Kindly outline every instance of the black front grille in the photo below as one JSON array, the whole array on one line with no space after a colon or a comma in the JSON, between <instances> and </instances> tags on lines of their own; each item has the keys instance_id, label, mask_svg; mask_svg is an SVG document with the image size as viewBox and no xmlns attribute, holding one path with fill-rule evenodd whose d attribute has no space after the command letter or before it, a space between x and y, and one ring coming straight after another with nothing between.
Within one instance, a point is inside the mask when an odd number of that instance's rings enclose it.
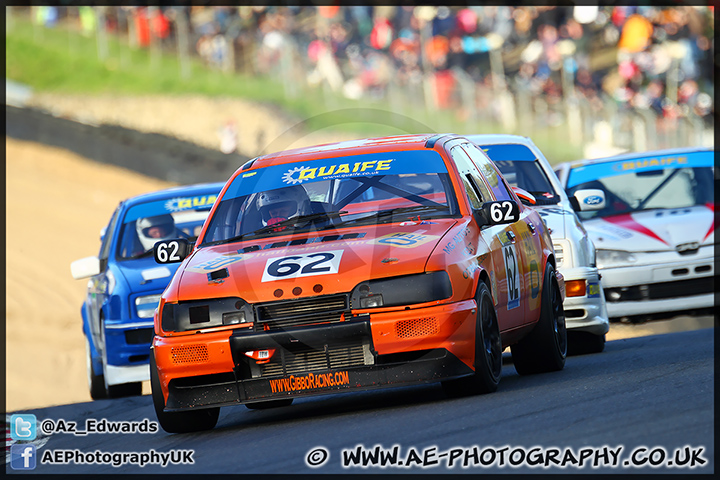
<instances>
[{"instance_id":1,"label":"black front grille","mask_svg":"<svg viewBox=\"0 0 720 480\"><path fill-rule=\"evenodd\" d=\"M362 344L343 346L327 346L325 350L316 350L293 352L279 348L269 363L261 365L261 377L288 375L330 369L341 369L365 365L364 350Z\"/></svg>"},{"instance_id":2,"label":"black front grille","mask_svg":"<svg viewBox=\"0 0 720 480\"><path fill-rule=\"evenodd\" d=\"M126 343L130 345L141 344L147 344L151 343L153 336L153 328L140 328L142 329L129 330L125 331L125 337Z\"/></svg>"},{"instance_id":3,"label":"black front grille","mask_svg":"<svg viewBox=\"0 0 720 480\"><path fill-rule=\"evenodd\" d=\"M611 288L605 288L604 290L606 301L611 302L655 300L662 299L683 297L713 293L715 277L704 277L699 278L677 281L627 287Z\"/></svg>"},{"instance_id":4,"label":"black front grille","mask_svg":"<svg viewBox=\"0 0 720 480\"><path fill-rule=\"evenodd\" d=\"M349 311L348 297L345 293L340 295L328 295L295 300L288 300L255 305L256 321L254 327L256 331L273 330L281 330L290 327L318 324L335 323L342 321L342 314Z\"/></svg>"}]
</instances>

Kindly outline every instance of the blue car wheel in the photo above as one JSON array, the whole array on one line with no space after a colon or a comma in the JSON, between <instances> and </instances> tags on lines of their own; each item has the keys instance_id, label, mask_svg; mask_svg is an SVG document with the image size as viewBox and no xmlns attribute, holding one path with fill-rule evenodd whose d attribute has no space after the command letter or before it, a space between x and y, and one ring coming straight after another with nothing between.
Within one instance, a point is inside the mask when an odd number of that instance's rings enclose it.
<instances>
[{"instance_id":1,"label":"blue car wheel","mask_svg":"<svg viewBox=\"0 0 720 480\"><path fill-rule=\"evenodd\" d=\"M86 355L86 365L89 391L92 399L95 400L107 398L107 391L105 387L104 377L102 373L102 368L100 368L100 373L98 373L98 369L95 368L95 364L98 360L102 365L102 360L98 359L93 356L90 341L86 335L85 339Z\"/></svg>"}]
</instances>

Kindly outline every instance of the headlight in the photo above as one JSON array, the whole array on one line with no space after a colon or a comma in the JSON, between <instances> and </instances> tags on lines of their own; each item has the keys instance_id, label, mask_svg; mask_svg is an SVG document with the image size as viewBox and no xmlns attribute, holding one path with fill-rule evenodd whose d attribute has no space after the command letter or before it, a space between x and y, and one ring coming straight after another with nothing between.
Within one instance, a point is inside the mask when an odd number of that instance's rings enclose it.
<instances>
[{"instance_id":1,"label":"headlight","mask_svg":"<svg viewBox=\"0 0 720 480\"><path fill-rule=\"evenodd\" d=\"M351 298L353 309L398 306L429 302L449 298L452 294L452 287L447 271L439 271L420 274L366 281L359 284L353 289Z\"/></svg>"},{"instance_id":2,"label":"headlight","mask_svg":"<svg viewBox=\"0 0 720 480\"><path fill-rule=\"evenodd\" d=\"M138 317L143 318L152 318L154 315L154 311L157 307L159 303L160 299L160 294L154 295L142 296L135 298L135 304Z\"/></svg>"},{"instance_id":3,"label":"headlight","mask_svg":"<svg viewBox=\"0 0 720 480\"><path fill-rule=\"evenodd\" d=\"M227 298L214 299L177 303L165 303L160 313L162 330L178 332L192 330L196 330L225 325L253 326L254 320L253 306L238 297L229 297Z\"/></svg>"},{"instance_id":4,"label":"headlight","mask_svg":"<svg viewBox=\"0 0 720 480\"><path fill-rule=\"evenodd\" d=\"M596 249L596 259L598 268L605 268L610 267L625 266L636 262L637 258L630 252L618 250L610 250Z\"/></svg>"}]
</instances>

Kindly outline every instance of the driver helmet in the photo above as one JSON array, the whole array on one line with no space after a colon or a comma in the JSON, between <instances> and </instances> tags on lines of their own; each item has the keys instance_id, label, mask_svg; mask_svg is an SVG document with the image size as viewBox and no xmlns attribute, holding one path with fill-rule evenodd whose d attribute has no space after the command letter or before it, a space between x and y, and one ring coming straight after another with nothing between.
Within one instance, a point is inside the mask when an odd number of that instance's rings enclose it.
<instances>
[{"instance_id":1,"label":"driver helmet","mask_svg":"<svg viewBox=\"0 0 720 480\"><path fill-rule=\"evenodd\" d=\"M169 214L140 218L136 221L136 228L139 239L143 247L146 251L152 249L156 242L177 237L174 221L173 217Z\"/></svg>"},{"instance_id":2,"label":"driver helmet","mask_svg":"<svg viewBox=\"0 0 720 480\"><path fill-rule=\"evenodd\" d=\"M269 191L261 192L258 196L257 203L257 207L261 215L263 226L273 225L293 217L307 214L309 207L309 199L303 187L299 186L291 186L283 188Z\"/></svg>"}]
</instances>

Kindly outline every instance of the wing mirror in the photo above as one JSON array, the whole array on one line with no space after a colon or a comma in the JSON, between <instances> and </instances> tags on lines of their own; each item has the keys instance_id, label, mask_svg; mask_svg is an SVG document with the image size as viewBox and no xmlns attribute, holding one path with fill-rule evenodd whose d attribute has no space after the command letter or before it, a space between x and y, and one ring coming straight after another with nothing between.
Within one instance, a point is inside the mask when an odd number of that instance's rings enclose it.
<instances>
[{"instance_id":1,"label":"wing mirror","mask_svg":"<svg viewBox=\"0 0 720 480\"><path fill-rule=\"evenodd\" d=\"M177 263L185 259L189 254L192 248L190 243L187 239L181 238L159 241L153 246L153 253L155 262L160 264Z\"/></svg>"},{"instance_id":2,"label":"wing mirror","mask_svg":"<svg viewBox=\"0 0 720 480\"><path fill-rule=\"evenodd\" d=\"M576 202L571 202L573 207L577 211L593 211L605 208L606 200L604 191L599 189L582 189L575 192L573 196Z\"/></svg>"},{"instance_id":3,"label":"wing mirror","mask_svg":"<svg viewBox=\"0 0 720 480\"><path fill-rule=\"evenodd\" d=\"M98 257L92 256L90 257L86 257L75 261L71 263L71 274L74 279L80 279L98 275L100 272L100 261Z\"/></svg>"},{"instance_id":4,"label":"wing mirror","mask_svg":"<svg viewBox=\"0 0 720 480\"><path fill-rule=\"evenodd\" d=\"M503 201L485 202L481 208L473 210L473 215L480 227L501 224L509 224L518 221L520 216L518 204L514 201L510 200L501 200Z\"/></svg>"},{"instance_id":5,"label":"wing mirror","mask_svg":"<svg viewBox=\"0 0 720 480\"><path fill-rule=\"evenodd\" d=\"M531 194L525 190L519 187L513 186L512 189L524 205L536 205L536 198Z\"/></svg>"}]
</instances>

